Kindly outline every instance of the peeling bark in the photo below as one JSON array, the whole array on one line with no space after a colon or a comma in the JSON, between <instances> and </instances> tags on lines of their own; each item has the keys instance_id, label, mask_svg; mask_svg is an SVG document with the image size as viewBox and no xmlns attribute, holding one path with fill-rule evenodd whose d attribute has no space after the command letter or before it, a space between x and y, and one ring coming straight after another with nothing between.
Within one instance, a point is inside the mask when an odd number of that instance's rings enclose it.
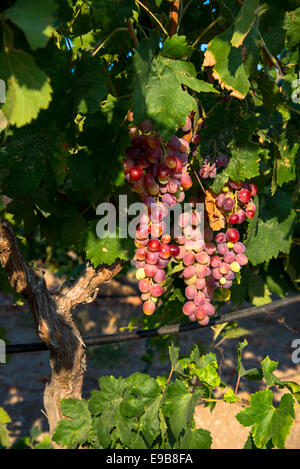
<instances>
[{"instance_id":1,"label":"peeling bark","mask_svg":"<svg viewBox=\"0 0 300 469\"><path fill-rule=\"evenodd\" d=\"M117 261L111 266L102 265L96 269L89 264L83 273L71 284L64 284L55 294L50 294L42 274L28 265L19 249L15 235L9 223L5 220L0 219L0 262L7 275L11 286L26 299L32 311L37 335L47 346L50 352L50 363L52 371L50 382L46 386L44 394L44 405L48 420L51 435L62 416L60 409L60 400L66 398L81 398L83 378L86 366L84 344L80 333L72 319L72 310L78 305L92 302L97 296L100 285L111 280L123 267L123 261Z\"/></svg>"}]
</instances>

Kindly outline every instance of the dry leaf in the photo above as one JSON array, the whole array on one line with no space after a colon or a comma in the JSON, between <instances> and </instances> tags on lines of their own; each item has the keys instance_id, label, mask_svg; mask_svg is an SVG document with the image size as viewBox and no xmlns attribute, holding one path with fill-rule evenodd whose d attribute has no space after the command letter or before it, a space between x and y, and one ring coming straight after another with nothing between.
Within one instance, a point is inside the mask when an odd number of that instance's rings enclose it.
<instances>
[{"instance_id":1,"label":"dry leaf","mask_svg":"<svg viewBox=\"0 0 300 469\"><path fill-rule=\"evenodd\" d=\"M216 197L218 196L209 189L207 189L206 192L205 201L205 205L209 220L210 227L211 227L213 231L218 231L224 228L225 226L225 218L221 211L220 210L216 205Z\"/></svg>"}]
</instances>

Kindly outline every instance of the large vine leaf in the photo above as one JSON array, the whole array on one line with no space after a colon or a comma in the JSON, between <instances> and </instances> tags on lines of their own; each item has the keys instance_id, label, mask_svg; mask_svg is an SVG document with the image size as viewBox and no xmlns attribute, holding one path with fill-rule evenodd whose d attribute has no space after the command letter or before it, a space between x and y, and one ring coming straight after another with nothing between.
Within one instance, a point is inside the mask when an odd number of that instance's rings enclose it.
<instances>
[{"instance_id":1,"label":"large vine leaf","mask_svg":"<svg viewBox=\"0 0 300 469\"><path fill-rule=\"evenodd\" d=\"M239 47L243 42L250 30L253 25L256 18L258 5L259 5L259 0L245 0L234 23L234 32L231 40L231 44L235 47Z\"/></svg>"},{"instance_id":2,"label":"large vine leaf","mask_svg":"<svg viewBox=\"0 0 300 469\"><path fill-rule=\"evenodd\" d=\"M161 55L154 57L157 41L154 36L151 39L142 41L136 51L133 62L135 77L133 84L133 110L135 119L139 122L147 118L151 118L154 124L159 130L162 135L167 138L171 136L181 126L185 123L186 117L191 110L196 109L196 101L187 91L182 88L182 84L198 92L217 92L211 85L196 79L196 71L194 65L180 60L176 60L165 57Z\"/></svg>"},{"instance_id":3,"label":"large vine leaf","mask_svg":"<svg viewBox=\"0 0 300 469\"><path fill-rule=\"evenodd\" d=\"M205 430L200 428L198 429L188 429L185 433L183 437L180 442L180 448L185 449L210 449L212 442L211 433L207 430Z\"/></svg>"},{"instance_id":4,"label":"large vine leaf","mask_svg":"<svg viewBox=\"0 0 300 469\"><path fill-rule=\"evenodd\" d=\"M222 188L229 178L236 182L245 181L246 179L250 179L259 175L259 163L260 159L259 152L259 145L253 142L250 142L238 145L235 141L232 141L229 146L231 150L232 155L229 161L228 167L217 175L211 187L212 190L217 193L221 191Z\"/></svg>"},{"instance_id":5,"label":"large vine leaf","mask_svg":"<svg viewBox=\"0 0 300 469\"><path fill-rule=\"evenodd\" d=\"M244 67L241 47L232 47L231 42L233 31L233 25L223 33L215 37L209 44L209 46L205 53L205 59L202 66L208 67L212 67L212 72L213 76L219 83L222 89L226 89L229 90L231 95L239 99L244 99L248 92L250 86Z\"/></svg>"},{"instance_id":6,"label":"large vine leaf","mask_svg":"<svg viewBox=\"0 0 300 469\"><path fill-rule=\"evenodd\" d=\"M63 415L72 419L72 420L63 419L59 421L53 436L53 440L57 443L71 449L87 441L92 427L92 418L88 408L88 402L84 400L74 399L64 399L61 404L61 408Z\"/></svg>"},{"instance_id":7,"label":"large vine leaf","mask_svg":"<svg viewBox=\"0 0 300 469\"><path fill-rule=\"evenodd\" d=\"M257 448L264 449L271 438L274 445L281 449L284 449L285 441L290 431L295 416L294 411L293 399L292 395L288 394L283 395L277 409L273 405L273 395L272 390L268 389L263 391L260 391L250 396L250 406L242 410L236 417L239 422L244 426L252 426L251 434Z\"/></svg>"},{"instance_id":8,"label":"large vine leaf","mask_svg":"<svg viewBox=\"0 0 300 469\"><path fill-rule=\"evenodd\" d=\"M0 63L1 75L7 84L7 89L6 102L2 109L10 123L19 127L29 123L38 116L41 109L47 109L51 100L51 94L52 90L47 75L36 65L32 56L21 50L14 50L6 53L0 53Z\"/></svg>"},{"instance_id":9,"label":"large vine leaf","mask_svg":"<svg viewBox=\"0 0 300 469\"><path fill-rule=\"evenodd\" d=\"M273 257L277 257L280 252L289 253L292 240L292 235L291 228L296 218L296 214L292 207L292 201L287 193L277 190L273 197L265 196L263 200L265 205L260 204L261 207L259 216L252 219L249 224L249 228L248 237L246 243L247 251L247 255L252 264L256 265L263 262L268 261Z\"/></svg>"},{"instance_id":10,"label":"large vine leaf","mask_svg":"<svg viewBox=\"0 0 300 469\"><path fill-rule=\"evenodd\" d=\"M162 53L165 57L176 58L182 58L183 56L190 57L193 51L193 47L188 45L186 42L186 37L184 36L178 36L177 34L167 38L166 39L163 46Z\"/></svg>"},{"instance_id":11,"label":"large vine leaf","mask_svg":"<svg viewBox=\"0 0 300 469\"><path fill-rule=\"evenodd\" d=\"M54 0L45 0L38 2L34 0L17 0L17 2L10 8L6 11L5 16L10 19L19 27L23 30L33 50L40 47L44 47L55 30L54 26L56 21L54 14L58 6Z\"/></svg>"},{"instance_id":12,"label":"large vine leaf","mask_svg":"<svg viewBox=\"0 0 300 469\"><path fill-rule=\"evenodd\" d=\"M184 383L178 379L168 387L168 400L167 404L170 412L170 426L173 433L177 439L184 428L185 429L193 423L193 419L194 411L196 405L199 399L199 392L191 393Z\"/></svg>"},{"instance_id":13,"label":"large vine leaf","mask_svg":"<svg viewBox=\"0 0 300 469\"><path fill-rule=\"evenodd\" d=\"M80 241L80 249L85 252L87 259L89 259L95 268L101 264L112 265L117 259L128 260L133 257L134 244L132 238L119 238L116 232L116 237L110 237L98 238L96 229L97 221L89 222L89 228L83 232Z\"/></svg>"},{"instance_id":14,"label":"large vine leaf","mask_svg":"<svg viewBox=\"0 0 300 469\"><path fill-rule=\"evenodd\" d=\"M99 383L100 391L96 390L92 391L92 396L89 402L89 408L92 415L96 417L95 424L97 434L100 444L105 448L113 446L119 437L125 445L129 445L131 440L131 430L136 428L136 419L133 418L129 419L121 413L120 408L124 398L124 395L128 386L125 380L121 377L117 379L112 376L104 376L99 379ZM110 432L114 429L113 433Z\"/></svg>"}]
</instances>

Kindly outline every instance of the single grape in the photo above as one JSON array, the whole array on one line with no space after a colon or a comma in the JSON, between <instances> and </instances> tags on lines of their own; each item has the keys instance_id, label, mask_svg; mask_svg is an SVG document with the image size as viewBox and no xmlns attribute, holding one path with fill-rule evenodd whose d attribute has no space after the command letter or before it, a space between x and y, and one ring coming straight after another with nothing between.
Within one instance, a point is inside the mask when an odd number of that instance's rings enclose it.
<instances>
[{"instance_id":1,"label":"single grape","mask_svg":"<svg viewBox=\"0 0 300 469\"><path fill-rule=\"evenodd\" d=\"M241 203L245 204L248 203L251 197L250 191L247 189L241 189L238 194L238 199Z\"/></svg>"},{"instance_id":2,"label":"single grape","mask_svg":"<svg viewBox=\"0 0 300 469\"><path fill-rule=\"evenodd\" d=\"M148 315L152 315L154 313L155 309L155 303L153 301L149 300L145 302L144 302L143 306L143 310L144 314Z\"/></svg>"},{"instance_id":3,"label":"single grape","mask_svg":"<svg viewBox=\"0 0 300 469\"><path fill-rule=\"evenodd\" d=\"M138 284L138 286L139 290L143 293L147 293L150 289L150 285L151 285L149 280L145 278L146 279L141 279Z\"/></svg>"},{"instance_id":4,"label":"single grape","mask_svg":"<svg viewBox=\"0 0 300 469\"><path fill-rule=\"evenodd\" d=\"M196 306L194 302L193 301L189 301L184 304L182 309L183 313L187 316L189 316L194 313L195 313L196 309Z\"/></svg>"},{"instance_id":5,"label":"single grape","mask_svg":"<svg viewBox=\"0 0 300 469\"><path fill-rule=\"evenodd\" d=\"M155 298L159 297L163 294L164 290L162 286L158 284L155 284L150 287L150 295Z\"/></svg>"},{"instance_id":6,"label":"single grape","mask_svg":"<svg viewBox=\"0 0 300 469\"><path fill-rule=\"evenodd\" d=\"M225 197L224 201L223 202L223 208L228 211L232 209L233 208L235 204L234 200L230 197Z\"/></svg>"},{"instance_id":7,"label":"single grape","mask_svg":"<svg viewBox=\"0 0 300 469\"><path fill-rule=\"evenodd\" d=\"M233 228L231 228L227 230L226 234L227 240L232 242L235 243L239 240L239 232L235 229Z\"/></svg>"},{"instance_id":8,"label":"single grape","mask_svg":"<svg viewBox=\"0 0 300 469\"><path fill-rule=\"evenodd\" d=\"M235 259L237 263L241 266L247 265L248 263L248 259L246 255L241 253L236 255L236 259Z\"/></svg>"}]
</instances>

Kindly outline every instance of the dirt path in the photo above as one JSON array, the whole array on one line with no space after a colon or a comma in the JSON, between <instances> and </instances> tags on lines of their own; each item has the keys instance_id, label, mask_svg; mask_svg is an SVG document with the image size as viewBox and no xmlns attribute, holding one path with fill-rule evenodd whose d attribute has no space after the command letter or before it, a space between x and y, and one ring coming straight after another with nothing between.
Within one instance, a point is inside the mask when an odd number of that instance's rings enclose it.
<instances>
[{"instance_id":1,"label":"dirt path","mask_svg":"<svg viewBox=\"0 0 300 469\"><path fill-rule=\"evenodd\" d=\"M42 396L44 387L48 379L50 371L47 352L15 355L7 365L0 367L0 406L4 407L11 417L13 422L9 427L13 439L27 435L33 426L38 426L47 432L47 423L42 411L43 407ZM240 321L239 325L249 331L245 336L249 344L244 354L246 367L253 367L268 354L272 360L279 361L278 377L300 383L300 364L296 365L291 362L292 341L300 335L300 320L299 307L295 305L280 313L284 319L278 322L279 315L270 314ZM115 332L121 327L127 325L129 317L140 315L140 302L132 286L114 281L101 290L102 294L133 295L123 299L108 299L98 298L95 303L79 308L75 315L77 324L84 335ZM146 351L146 341L138 341L125 344L88 349L88 365L84 385L84 397L89 397L91 390L97 388L99 376L108 374L127 376L136 371L144 372L146 363L140 359ZM235 416L240 410L239 405L226 405L222 403L217 405L212 415L207 407L197 406L195 417L197 425L210 430L213 438L213 448L242 448L249 432L236 421ZM5 328L11 344L36 341L32 319L26 306L13 307L11 298L0 294L0 326ZM236 347L238 340L225 340L215 351L220 361L222 378L230 385L235 385ZM182 353L188 353L193 344L201 342L205 346L211 343L212 330L180 334L180 345ZM287 442L286 448L300 448L300 409L297 409L296 422ZM248 397L249 393L258 390L256 382L242 381L239 388L239 395L242 399ZM156 359L148 372L153 376L168 373L169 365Z\"/></svg>"}]
</instances>

